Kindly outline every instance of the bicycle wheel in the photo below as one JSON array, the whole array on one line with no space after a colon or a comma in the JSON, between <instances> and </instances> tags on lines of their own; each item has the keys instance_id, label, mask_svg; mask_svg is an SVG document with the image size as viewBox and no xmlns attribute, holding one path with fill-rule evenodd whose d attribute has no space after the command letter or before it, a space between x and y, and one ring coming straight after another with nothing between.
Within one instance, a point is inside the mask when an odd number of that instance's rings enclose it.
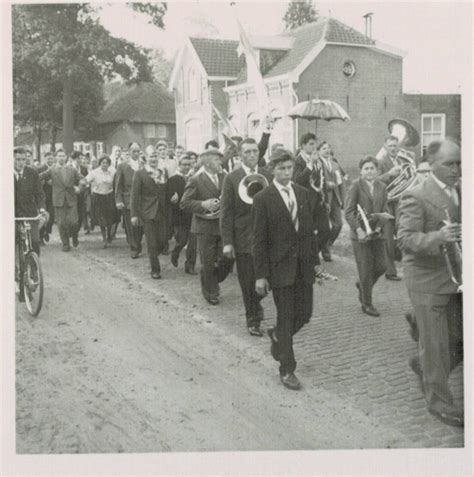
<instances>
[{"instance_id":1,"label":"bicycle wheel","mask_svg":"<svg viewBox=\"0 0 474 477\"><path fill-rule=\"evenodd\" d=\"M24 266L25 264L23 279L23 286L25 302L30 315L37 316L41 310L43 299L43 276L40 261L38 255L32 251L26 255Z\"/></svg>"}]
</instances>

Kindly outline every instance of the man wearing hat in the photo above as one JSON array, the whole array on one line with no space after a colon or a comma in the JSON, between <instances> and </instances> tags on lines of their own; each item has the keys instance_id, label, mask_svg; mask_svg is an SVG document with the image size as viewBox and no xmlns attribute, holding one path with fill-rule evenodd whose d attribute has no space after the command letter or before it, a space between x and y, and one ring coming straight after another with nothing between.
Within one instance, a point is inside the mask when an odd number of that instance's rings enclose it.
<instances>
[{"instance_id":1,"label":"man wearing hat","mask_svg":"<svg viewBox=\"0 0 474 477\"><path fill-rule=\"evenodd\" d=\"M313 303L313 289L317 249L313 211L311 199L307 190L291 181L295 159L290 150L278 149L273 154L269 165L274 178L271 184L254 197L252 212L252 254L254 263L256 282L256 292L263 297L271 290L277 311L277 327L269 329L268 333L272 342L271 353L274 359L280 362L280 380L285 387L294 390L300 389L301 385L295 374L296 362L293 347L293 336L311 319Z\"/></svg>"},{"instance_id":2,"label":"man wearing hat","mask_svg":"<svg viewBox=\"0 0 474 477\"><path fill-rule=\"evenodd\" d=\"M183 194L180 205L183 210L193 213L191 232L196 234L201 263L201 285L203 297L211 304L216 306L219 302L219 281L216 271L216 265L222 254L222 242L219 227L219 219L220 199L224 176L222 169L222 154L218 149L210 148L200 155L199 159L203 165L202 171L189 179Z\"/></svg>"}]
</instances>

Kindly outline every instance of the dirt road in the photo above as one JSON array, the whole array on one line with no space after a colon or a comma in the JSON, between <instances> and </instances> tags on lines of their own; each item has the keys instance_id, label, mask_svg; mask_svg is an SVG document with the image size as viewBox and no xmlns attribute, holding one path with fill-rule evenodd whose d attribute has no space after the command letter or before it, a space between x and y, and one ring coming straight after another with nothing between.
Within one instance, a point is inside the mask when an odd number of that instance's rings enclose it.
<instances>
[{"instance_id":1,"label":"dirt road","mask_svg":"<svg viewBox=\"0 0 474 477\"><path fill-rule=\"evenodd\" d=\"M279 383L276 364L269 356L267 338L254 338L243 332L237 335L219 324L220 313L232 313L235 308L236 320L242 320L240 297L235 276L230 277L224 284L224 299L219 307L210 307L200 298L198 277L186 276L181 269L173 269L165 258L163 280L155 281L149 278L147 257L130 261L123 237L118 239L110 250L101 250L97 235L84 239L79 248L69 253L61 252L58 243L51 243L41 249L46 283L44 307L39 318L30 318L22 306L17 307L16 361L17 419L17 453L95 453L243 450L375 448L388 446L402 437L395 430L382 428L377 421L351 405L350 401L308 383L300 393L287 390ZM271 300L265 300L269 326L273 320Z\"/></svg>"}]
</instances>

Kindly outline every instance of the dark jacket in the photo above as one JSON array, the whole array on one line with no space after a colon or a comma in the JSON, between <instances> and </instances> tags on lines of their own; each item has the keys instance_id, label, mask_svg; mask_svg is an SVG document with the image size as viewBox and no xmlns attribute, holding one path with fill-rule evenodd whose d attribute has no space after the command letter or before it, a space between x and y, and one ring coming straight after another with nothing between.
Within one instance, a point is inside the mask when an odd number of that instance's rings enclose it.
<instances>
[{"instance_id":1,"label":"dark jacket","mask_svg":"<svg viewBox=\"0 0 474 477\"><path fill-rule=\"evenodd\" d=\"M126 209L130 209L130 197L133 177L135 172L127 162L123 162L118 165L114 179L115 185L115 198L116 204L122 202Z\"/></svg>"},{"instance_id":2,"label":"dark jacket","mask_svg":"<svg viewBox=\"0 0 474 477\"><path fill-rule=\"evenodd\" d=\"M315 235L315 228L311 203L308 192L303 188L297 185L293 185L297 203L299 226L297 233L287 207L275 185L271 183L268 187L255 196L252 208L252 254L254 262L256 279L267 278L271 287L276 288L294 285L298 264L301 267L304 281L308 283L314 283L317 245Z\"/></svg>"},{"instance_id":3,"label":"dark jacket","mask_svg":"<svg viewBox=\"0 0 474 477\"><path fill-rule=\"evenodd\" d=\"M192 217L192 213L182 210L179 203L183 195L186 183L186 179L180 174L175 174L168 179L167 186L167 203L169 204L171 213L171 223L173 226L184 225L191 225ZM178 202L174 204L170 202L171 198L176 192L178 196Z\"/></svg>"},{"instance_id":4,"label":"dark jacket","mask_svg":"<svg viewBox=\"0 0 474 477\"><path fill-rule=\"evenodd\" d=\"M162 219L166 218L167 209L166 196L166 184L156 184L154 180L150 177L149 172L143 168L135 172L133 177L130 198L130 203L131 217L138 217L143 220L147 220Z\"/></svg>"},{"instance_id":5,"label":"dark jacket","mask_svg":"<svg viewBox=\"0 0 474 477\"><path fill-rule=\"evenodd\" d=\"M327 166L322 158L321 162L324 172L325 188L326 202L330 205L332 202L333 198L335 198L337 203L340 207L343 207L345 198L344 172L338 162L334 158L330 158L331 171ZM339 174L342 182L340 185L337 185L337 174ZM334 188L328 188L328 182L332 182L335 184Z\"/></svg>"},{"instance_id":6,"label":"dark jacket","mask_svg":"<svg viewBox=\"0 0 474 477\"><path fill-rule=\"evenodd\" d=\"M38 215L40 209L45 207L45 198L40 179L36 170L26 165L23 170L23 177L17 180L15 175L14 180L14 192L15 214L16 217L34 217Z\"/></svg>"},{"instance_id":7,"label":"dark jacket","mask_svg":"<svg viewBox=\"0 0 474 477\"><path fill-rule=\"evenodd\" d=\"M193 214L191 229L191 233L201 234L220 235L219 224L219 218L211 219L205 219L196 215L205 213L205 209L201 205L204 200L215 198L220 199L225 173L218 174L219 184L218 189L204 171L194 176L191 177L186 186L180 204L182 209Z\"/></svg>"},{"instance_id":8,"label":"dark jacket","mask_svg":"<svg viewBox=\"0 0 474 477\"><path fill-rule=\"evenodd\" d=\"M220 227L223 245L233 245L236 253L251 253L251 236L252 232L251 209L251 205L244 202L240 198L238 189L241 181L245 176L245 171L241 166L225 176L224 181L221 202ZM272 177L266 169L259 167L256 172L265 177L270 184Z\"/></svg>"},{"instance_id":9,"label":"dark jacket","mask_svg":"<svg viewBox=\"0 0 474 477\"><path fill-rule=\"evenodd\" d=\"M357 240L356 228L363 227L358 211L357 204L359 204L365 212L369 220L370 227L374 230L378 226L382 228L383 223L376 219L370 218L370 214L381 212L388 212L387 205L387 196L385 184L378 180L374 180L374 189L373 198L370 193L369 186L365 180L359 178L353 181L346 194L345 211L345 218L350 227L351 231L350 239Z\"/></svg>"}]
</instances>

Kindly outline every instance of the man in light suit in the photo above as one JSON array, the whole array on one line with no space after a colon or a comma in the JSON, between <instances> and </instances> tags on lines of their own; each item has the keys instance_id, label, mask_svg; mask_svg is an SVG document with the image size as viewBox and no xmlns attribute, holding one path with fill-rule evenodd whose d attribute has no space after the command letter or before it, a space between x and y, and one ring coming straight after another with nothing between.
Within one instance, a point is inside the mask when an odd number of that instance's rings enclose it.
<instances>
[{"instance_id":1,"label":"man in light suit","mask_svg":"<svg viewBox=\"0 0 474 477\"><path fill-rule=\"evenodd\" d=\"M183 210L193 213L191 232L197 235L197 242L201 260L201 285L203 297L211 304L215 305L219 304L219 284L216 269L216 265L222 253L222 242L219 227L219 219L218 215L203 218L207 214L212 214L218 211L220 207L219 203L224 177L222 170L222 153L216 149L207 149L199 158L203 165L203 170L189 179L183 194L180 205Z\"/></svg>"},{"instance_id":2,"label":"man in light suit","mask_svg":"<svg viewBox=\"0 0 474 477\"><path fill-rule=\"evenodd\" d=\"M40 178L46 181L51 180L52 190L52 199L55 210L55 216L63 246L62 250L65 252L70 252L70 238L72 238L73 247L77 247L79 243L78 238L78 225L79 219L77 209L77 202L80 191L79 183L82 177L76 169L66 164L66 153L61 149L56 152L56 166L50 168L46 171L40 174Z\"/></svg>"},{"instance_id":3,"label":"man in light suit","mask_svg":"<svg viewBox=\"0 0 474 477\"><path fill-rule=\"evenodd\" d=\"M261 297L255 292L255 275L251 252L251 205L242 201L239 194L239 186L243 178L251 174L262 174L270 184L272 177L265 169L258 166L259 156L259 149L255 140L251 138L246 138L239 145L239 155L241 159L241 167L235 169L225 176L221 202L220 227L223 245L223 255L231 259L236 259L237 271L238 278L242 293L245 308L247 329L251 335L261 337L262 333L260 329L260 324L263 318L263 309L260 303Z\"/></svg>"},{"instance_id":4,"label":"man in light suit","mask_svg":"<svg viewBox=\"0 0 474 477\"><path fill-rule=\"evenodd\" d=\"M428 160L432 168L432 175L422 183L405 192L401 199L398 238L403 254L405 277L410 299L413 306L419 331L419 340L418 344L419 360L411 360L410 364L413 370L422 377L424 391L429 411L439 419L450 425L463 426L463 413L456 408L448 384L449 373L463 358L462 313L462 295L452 279L441 247L450 245L461 240L461 199L458 185L461 174L460 148L453 142L446 140L432 142L427 149ZM449 215L449 224L444 224Z\"/></svg>"},{"instance_id":5,"label":"man in light suit","mask_svg":"<svg viewBox=\"0 0 474 477\"><path fill-rule=\"evenodd\" d=\"M324 176L324 185L326 201L330 226L329 238L321 244L323 259L326 261L332 261L331 252L331 247L338 237L342 228L342 210L344 203L344 182L343 180L344 174L339 164L331 155L331 149L329 144L325 140L318 145L317 150L323 166Z\"/></svg>"},{"instance_id":6,"label":"man in light suit","mask_svg":"<svg viewBox=\"0 0 474 477\"><path fill-rule=\"evenodd\" d=\"M285 387L294 390L300 389L301 385L294 373L297 365L293 349L293 336L311 319L313 302L313 286L315 278L316 241L312 207L308 191L290 181L293 175L294 157L292 153L284 149L277 149L272 156L270 165L274 178L271 184L255 196L252 209L252 254L254 263L256 282L256 292L264 297L271 289L277 310L277 322L276 329L272 328L268 332L272 342L271 353L274 359L280 362L280 380Z\"/></svg>"},{"instance_id":7,"label":"man in light suit","mask_svg":"<svg viewBox=\"0 0 474 477\"><path fill-rule=\"evenodd\" d=\"M132 259L137 259L142 250L141 242L143 235L143 226L138 224L134 226L131 222L130 201L132 182L134 174L139 168L140 146L136 143L131 143L129 147L129 157L119 164L114 180L115 184L115 199L117 209L122 211L128 243L130 247Z\"/></svg>"}]
</instances>

